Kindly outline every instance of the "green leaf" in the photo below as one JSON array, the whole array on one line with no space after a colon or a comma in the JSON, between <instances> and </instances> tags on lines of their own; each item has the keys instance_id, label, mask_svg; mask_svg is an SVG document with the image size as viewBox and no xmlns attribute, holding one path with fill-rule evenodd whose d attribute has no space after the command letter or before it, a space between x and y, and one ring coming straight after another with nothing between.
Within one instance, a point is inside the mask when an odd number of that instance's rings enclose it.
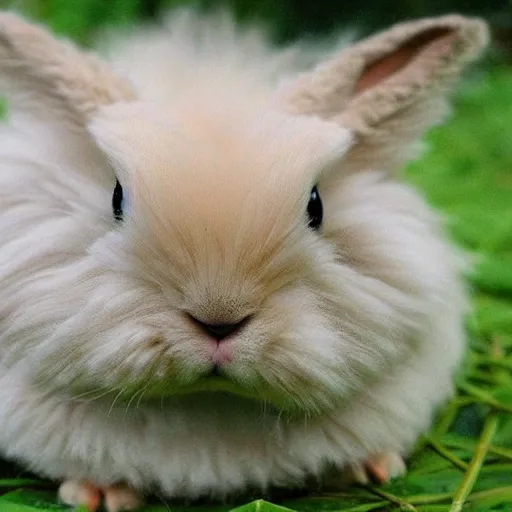
<instances>
[{"instance_id":1,"label":"green leaf","mask_svg":"<svg viewBox=\"0 0 512 512\"><path fill-rule=\"evenodd\" d=\"M506 487L496 488L488 491L477 493L470 497L470 504L467 510L474 512L481 512L495 510L508 510L512 509L512 485ZM508 509L501 508L506 506Z\"/></svg>"},{"instance_id":2,"label":"green leaf","mask_svg":"<svg viewBox=\"0 0 512 512\"><path fill-rule=\"evenodd\" d=\"M291 507L298 512L335 512L339 511L348 512L368 512L381 509L389 504L386 500L371 498L361 499L334 497L330 499L322 498L310 499L306 499L295 502L286 503Z\"/></svg>"},{"instance_id":3,"label":"green leaf","mask_svg":"<svg viewBox=\"0 0 512 512\"><path fill-rule=\"evenodd\" d=\"M3 507L8 505L18 505L31 508L35 510L49 512L63 511L64 510L69 512L69 508L62 504L56 502L56 492L50 492L30 490L15 490L0 496L0 511L3 511Z\"/></svg>"},{"instance_id":4,"label":"green leaf","mask_svg":"<svg viewBox=\"0 0 512 512\"><path fill-rule=\"evenodd\" d=\"M2 512L40 512L46 510L50 509L35 508L21 504L12 503L4 502L0 502L0 505Z\"/></svg>"},{"instance_id":5,"label":"green leaf","mask_svg":"<svg viewBox=\"0 0 512 512\"><path fill-rule=\"evenodd\" d=\"M260 499L251 502L247 504L236 508L231 511L233 512L289 512L292 510L285 507L279 506L264 500Z\"/></svg>"}]
</instances>

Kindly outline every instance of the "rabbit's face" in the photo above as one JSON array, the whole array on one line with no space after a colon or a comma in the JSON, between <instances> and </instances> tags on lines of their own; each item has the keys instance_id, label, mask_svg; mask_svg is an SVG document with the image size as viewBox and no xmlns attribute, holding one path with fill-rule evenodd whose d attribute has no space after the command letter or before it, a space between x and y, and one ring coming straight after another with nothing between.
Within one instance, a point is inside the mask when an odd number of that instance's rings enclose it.
<instances>
[{"instance_id":1,"label":"rabbit's face","mask_svg":"<svg viewBox=\"0 0 512 512\"><path fill-rule=\"evenodd\" d=\"M107 317L120 335L108 335L97 349L98 368L89 368L86 373L112 381L109 385L132 390L144 385L146 397L198 390L223 389L271 401L283 407L324 408L348 388L343 334L333 297L338 293L332 279L337 265L334 245L322 237L323 204L316 188L318 181L347 150L351 141L348 131L337 125L311 118L302 118L269 111L262 114L226 108L221 115L202 106L201 113L193 116L188 108L182 117L179 111L165 117L140 104L109 108L90 128L115 166L123 189L123 213L117 229L93 247L93 256L110 270L104 287L112 290L103 301L99 323ZM100 350L115 357L115 362L101 355ZM120 355L124 350L128 356L123 361ZM119 281L114 289L108 281Z\"/></svg>"},{"instance_id":2,"label":"rabbit's face","mask_svg":"<svg viewBox=\"0 0 512 512\"><path fill-rule=\"evenodd\" d=\"M343 214L343 199L328 193L328 177L335 162L341 161L351 141L348 132L339 126L313 119L303 119L270 112L258 116L225 110L221 116L203 114L165 122L137 105L110 110L90 128L116 166L125 196L123 219L115 230L91 248L91 259L101 270L82 315L83 328L75 326L73 334L85 350L73 353L73 385L78 390L95 386L122 390L128 398L139 392L145 399L186 392L222 390L269 401L282 408L315 411L333 407L406 350L401 344L408 327L394 308L404 307L407 296L390 297L390 286L375 283L357 268L354 236L343 236L343 229L356 222ZM374 212L377 231L383 228L378 207ZM371 204L362 204L361 213L367 216ZM377 251L401 250L383 244ZM358 202L347 193L346 203ZM64 382L64 372L54 372Z\"/></svg>"}]
</instances>

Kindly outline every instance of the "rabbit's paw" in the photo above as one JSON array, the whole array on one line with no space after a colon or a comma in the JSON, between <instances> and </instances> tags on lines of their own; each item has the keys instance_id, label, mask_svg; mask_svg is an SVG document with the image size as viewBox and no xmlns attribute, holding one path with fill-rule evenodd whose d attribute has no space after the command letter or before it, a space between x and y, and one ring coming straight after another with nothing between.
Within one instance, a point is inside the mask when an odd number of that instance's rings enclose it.
<instances>
[{"instance_id":1,"label":"rabbit's paw","mask_svg":"<svg viewBox=\"0 0 512 512\"><path fill-rule=\"evenodd\" d=\"M107 512L131 511L142 507L143 503L143 499L136 491L125 485L119 484L121 485L112 486L102 489L104 496L104 502Z\"/></svg>"},{"instance_id":2,"label":"rabbit's paw","mask_svg":"<svg viewBox=\"0 0 512 512\"><path fill-rule=\"evenodd\" d=\"M388 482L394 478L406 474L406 466L402 456L395 452L382 452L369 457L365 462L351 466L350 470L353 480L357 483L365 485L371 482L381 484Z\"/></svg>"},{"instance_id":3,"label":"rabbit's paw","mask_svg":"<svg viewBox=\"0 0 512 512\"><path fill-rule=\"evenodd\" d=\"M127 486L122 484L118 485L99 488L94 486L86 481L69 480L60 485L59 492L59 497L62 502L68 505L74 506L81 505L86 507L88 511L95 512L99 509L103 497L105 509L110 512L132 511L142 506L143 501L139 494L135 491Z\"/></svg>"},{"instance_id":4,"label":"rabbit's paw","mask_svg":"<svg viewBox=\"0 0 512 512\"><path fill-rule=\"evenodd\" d=\"M58 493L59 498L64 504L72 506L82 505L92 512L96 511L100 507L101 501L101 491L90 484L90 483L83 481L69 480L60 485Z\"/></svg>"}]
</instances>

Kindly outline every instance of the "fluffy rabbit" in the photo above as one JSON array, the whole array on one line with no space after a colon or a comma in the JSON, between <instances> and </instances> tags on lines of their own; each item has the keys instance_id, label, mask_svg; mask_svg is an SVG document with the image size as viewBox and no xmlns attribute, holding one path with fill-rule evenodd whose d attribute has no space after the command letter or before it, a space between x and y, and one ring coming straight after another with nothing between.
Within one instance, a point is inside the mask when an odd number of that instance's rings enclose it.
<instances>
[{"instance_id":1,"label":"fluffy rabbit","mask_svg":"<svg viewBox=\"0 0 512 512\"><path fill-rule=\"evenodd\" d=\"M237 32L229 19L177 14L161 29L143 29L109 42L110 66L11 13L0 14L0 87L9 100L8 120L0 126L0 452L33 471L61 482L60 497L66 503L98 508L102 499L110 512L137 507L146 493L157 492L168 497L223 497L252 489L303 487L310 477L336 485L349 470L360 480L371 475L382 482L405 470L403 459L418 435L428 427L436 407L450 395L452 374L464 350L463 314L467 311L458 258L441 233L438 220L415 192L397 181L393 172L408 159L425 130L442 119L448 88L487 43L485 23L455 15L405 23L343 49L305 73L304 62L316 58L315 51L299 47L281 51L270 49L259 32Z\"/></svg>"}]
</instances>

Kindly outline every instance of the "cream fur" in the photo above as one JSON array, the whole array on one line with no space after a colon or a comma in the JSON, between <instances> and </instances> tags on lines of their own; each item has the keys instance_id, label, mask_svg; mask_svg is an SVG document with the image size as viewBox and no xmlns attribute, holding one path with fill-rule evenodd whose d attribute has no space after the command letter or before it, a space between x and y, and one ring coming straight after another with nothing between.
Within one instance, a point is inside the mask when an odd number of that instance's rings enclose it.
<instances>
[{"instance_id":1,"label":"cream fur","mask_svg":"<svg viewBox=\"0 0 512 512\"><path fill-rule=\"evenodd\" d=\"M221 496L253 487L302 485L307 475L320 476L328 466L346 467L384 449L405 454L420 432L429 427L434 409L452 393L451 376L463 352L465 299L455 252L445 243L438 221L416 193L380 171L378 159L354 160L354 151L364 152L365 139L354 125L340 123L343 112L301 106L276 87L281 80L303 97L327 81L291 80L315 56L305 50L278 53L259 35L239 35L225 18L221 30L207 28L216 20L198 20L191 13L168 20L166 29L141 32L110 44L112 67L131 78L130 87L103 66L94 67L81 86L76 77L83 75L78 52L69 63L60 55L63 48L11 15L0 15L0 68L7 91L18 91L10 119L0 130L0 446L2 453L53 479L87 479L100 486L121 481L147 492L156 490L168 496ZM205 322L235 322L252 315L245 329L222 344L231 358L222 368L229 381L202 382L219 350L186 316L186 311ZM305 211L311 188L317 181L326 212L320 235L308 229ZM124 224L114 225L110 203L116 173L128 195ZM379 122L394 153L406 154L408 142L394 136L385 116ZM20 31L36 38L39 60L18 36ZM351 88L340 87L336 108L351 102ZM120 94L103 92L100 84L122 84ZM207 32L203 41L190 37L199 26ZM484 28L458 17L458 26ZM485 44L482 38L474 38L471 53ZM396 122L402 106L398 100L392 108ZM455 56L449 66L469 59ZM424 129L431 123L415 119Z\"/></svg>"}]
</instances>

